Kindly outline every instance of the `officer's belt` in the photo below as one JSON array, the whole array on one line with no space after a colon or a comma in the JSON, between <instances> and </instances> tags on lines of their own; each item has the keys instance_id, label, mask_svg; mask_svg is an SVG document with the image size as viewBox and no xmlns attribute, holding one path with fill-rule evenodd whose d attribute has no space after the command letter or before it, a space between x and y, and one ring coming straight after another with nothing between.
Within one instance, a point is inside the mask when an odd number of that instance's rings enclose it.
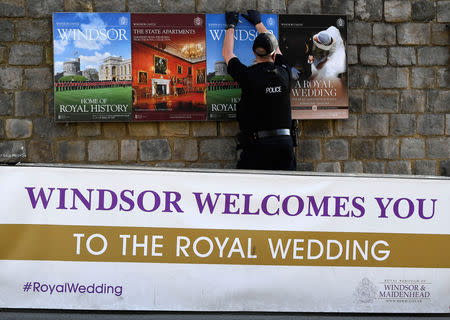
<instances>
[{"instance_id":1,"label":"officer's belt","mask_svg":"<svg viewBox=\"0 0 450 320\"><path fill-rule=\"evenodd\" d=\"M276 129L272 130L268 130L258 131L254 135L258 138L262 138L276 136L290 136L290 129Z\"/></svg>"}]
</instances>

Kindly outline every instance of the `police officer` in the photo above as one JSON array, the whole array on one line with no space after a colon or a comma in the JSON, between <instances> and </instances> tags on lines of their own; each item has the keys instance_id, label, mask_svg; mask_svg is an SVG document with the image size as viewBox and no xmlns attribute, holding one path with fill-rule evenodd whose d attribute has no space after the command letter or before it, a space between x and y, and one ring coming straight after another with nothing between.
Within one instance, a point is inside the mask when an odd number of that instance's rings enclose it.
<instances>
[{"instance_id":1,"label":"police officer","mask_svg":"<svg viewBox=\"0 0 450 320\"><path fill-rule=\"evenodd\" d=\"M290 131L292 125L290 99L290 69L279 48L276 37L268 31L261 21L260 13L255 10L248 10L247 15L242 15L257 28L259 34L255 39L252 48L256 58L256 64L248 67L241 63L233 52L234 44L234 29L238 22L239 16L238 12L229 12L225 14L227 26L223 46L223 56L227 65L228 72L240 86L242 90L241 100L237 106L237 119L239 123L240 132L238 136L239 148L243 148L236 168L241 169L284 170L296 170L296 162L292 137Z\"/></svg>"}]
</instances>

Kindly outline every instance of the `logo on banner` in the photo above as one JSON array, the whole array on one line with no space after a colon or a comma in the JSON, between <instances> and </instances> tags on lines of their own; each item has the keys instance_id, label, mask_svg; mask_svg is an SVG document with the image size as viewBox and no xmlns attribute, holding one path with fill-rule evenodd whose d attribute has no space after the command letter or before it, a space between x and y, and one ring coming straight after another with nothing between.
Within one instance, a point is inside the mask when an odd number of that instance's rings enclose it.
<instances>
[{"instance_id":1,"label":"logo on banner","mask_svg":"<svg viewBox=\"0 0 450 320\"><path fill-rule=\"evenodd\" d=\"M194 18L194 22L193 20L195 26L201 26L203 22L201 18L199 17Z\"/></svg>"},{"instance_id":2,"label":"logo on banner","mask_svg":"<svg viewBox=\"0 0 450 320\"><path fill-rule=\"evenodd\" d=\"M119 18L119 24L122 25L127 25L128 23L128 19L124 16L123 16Z\"/></svg>"},{"instance_id":3,"label":"logo on banner","mask_svg":"<svg viewBox=\"0 0 450 320\"><path fill-rule=\"evenodd\" d=\"M377 297L377 291L375 285L367 278L363 278L360 282L358 286L356 288L354 293L355 299L355 303L373 303L374 301Z\"/></svg>"}]
</instances>

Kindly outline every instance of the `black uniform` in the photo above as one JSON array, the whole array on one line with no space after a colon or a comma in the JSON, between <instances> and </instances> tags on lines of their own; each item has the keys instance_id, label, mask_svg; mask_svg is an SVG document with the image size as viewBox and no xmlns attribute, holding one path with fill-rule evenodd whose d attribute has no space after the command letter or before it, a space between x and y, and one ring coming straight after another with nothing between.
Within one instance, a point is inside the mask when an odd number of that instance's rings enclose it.
<instances>
[{"instance_id":1,"label":"black uniform","mask_svg":"<svg viewBox=\"0 0 450 320\"><path fill-rule=\"evenodd\" d=\"M290 69L284 57L278 54L273 62L262 62L248 67L241 63L237 56L230 59L228 65L228 72L239 84L242 90L241 100L237 106L237 117L240 129L239 142L243 150L237 165L237 169L296 170L296 163L292 139L288 131L292 126L290 99Z\"/></svg>"}]
</instances>

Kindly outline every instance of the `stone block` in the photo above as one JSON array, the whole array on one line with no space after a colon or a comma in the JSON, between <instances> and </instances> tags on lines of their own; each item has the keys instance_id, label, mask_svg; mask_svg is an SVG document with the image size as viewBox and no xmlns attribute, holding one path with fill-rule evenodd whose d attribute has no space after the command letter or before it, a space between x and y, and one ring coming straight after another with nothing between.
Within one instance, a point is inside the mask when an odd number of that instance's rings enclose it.
<instances>
[{"instance_id":1,"label":"stone block","mask_svg":"<svg viewBox=\"0 0 450 320\"><path fill-rule=\"evenodd\" d=\"M360 116L358 120L358 136L387 136L389 131L389 126L388 115L382 114L366 114Z\"/></svg>"},{"instance_id":2,"label":"stone block","mask_svg":"<svg viewBox=\"0 0 450 320\"><path fill-rule=\"evenodd\" d=\"M332 136L332 122L329 120L305 120L307 121L303 121L303 134L308 137L328 137Z\"/></svg>"},{"instance_id":3,"label":"stone block","mask_svg":"<svg viewBox=\"0 0 450 320\"><path fill-rule=\"evenodd\" d=\"M137 152L138 154L137 145L137 141L135 140L130 139L126 139L121 141L121 145L120 154L121 154L120 159L122 161L136 161L137 159Z\"/></svg>"},{"instance_id":4,"label":"stone block","mask_svg":"<svg viewBox=\"0 0 450 320\"><path fill-rule=\"evenodd\" d=\"M348 27L347 38L348 36L348 44L371 44L372 42L372 28L370 24L365 22L349 22Z\"/></svg>"},{"instance_id":5,"label":"stone block","mask_svg":"<svg viewBox=\"0 0 450 320\"><path fill-rule=\"evenodd\" d=\"M103 161L118 161L118 144L116 140L91 140L88 144L88 160L96 162Z\"/></svg>"},{"instance_id":6,"label":"stone block","mask_svg":"<svg viewBox=\"0 0 450 320\"><path fill-rule=\"evenodd\" d=\"M411 5L410 1L388 0L386 0L384 4L384 16L386 22L399 22L408 21L411 16Z\"/></svg>"},{"instance_id":7,"label":"stone block","mask_svg":"<svg viewBox=\"0 0 450 320\"><path fill-rule=\"evenodd\" d=\"M6 119L6 123L5 127L6 137L12 139L22 139L31 137L33 128L32 121L25 119Z\"/></svg>"},{"instance_id":8,"label":"stone block","mask_svg":"<svg viewBox=\"0 0 450 320\"><path fill-rule=\"evenodd\" d=\"M14 27L14 23L10 21L4 20L0 20L0 42L5 42L14 41L14 32L15 28Z\"/></svg>"},{"instance_id":9,"label":"stone block","mask_svg":"<svg viewBox=\"0 0 450 320\"><path fill-rule=\"evenodd\" d=\"M450 22L450 2L448 1L438 1L437 4L437 21L446 23Z\"/></svg>"},{"instance_id":10,"label":"stone block","mask_svg":"<svg viewBox=\"0 0 450 320\"><path fill-rule=\"evenodd\" d=\"M77 126L77 133L79 137L92 137L101 135L101 124L99 123L78 123Z\"/></svg>"},{"instance_id":11,"label":"stone block","mask_svg":"<svg viewBox=\"0 0 450 320\"><path fill-rule=\"evenodd\" d=\"M197 140L195 139L186 139L176 138L178 139L174 139L173 146L173 158L174 160L197 161L198 159L198 147Z\"/></svg>"},{"instance_id":12,"label":"stone block","mask_svg":"<svg viewBox=\"0 0 450 320\"><path fill-rule=\"evenodd\" d=\"M395 114L391 115L390 124L390 134L393 136L413 136L416 131L416 115L412 114Z\"/></svg>"},{"instance_id":13,"label":"stone block","mask_svg":"<svg viewBox=\"0 0 450 320\"><path fill-rule=\"evenodd\" d=\"M348 19L353 19L354 15L354 0L323 0L322 3L322 14L332 14L339 15L337 14L346 15L350 18ZM258 4L260 3L258 0Z\"/></svg>"},{"instance_id":14,"label":"stone block","mask_svg":"<svg viewBox=\"0 0 450 320\"><path fill-rule=\"evenodd\" d=\"M64 0L64 5L65 11L70 12L92 12L93 10L93 5L92 0Z\"/></svg>"},{"instance_id":15,"label":"stone block","mask_svg":"<svg viewBox=\"0 0 450 320\"><path fill-rule=\"evenodd\" d=\"M399 148L400 144L399 139L391 138L383 138L385 139L381 139L376 142L376 158L379 159L398 159L399 155Z\"/></svg>"},{"instance_id":16,"label":"stone block","mask_svg":"<svg viewBox=\"0 0 450 320\"><path fill-rule=\"evenodd\" d=\"M23 17L25 14L25 9L22 3L22 1L18 0L4 0L0 2L0 16L3 17Z\"/></svg>"},{"instance_id":17,"label":"stone block","mask_svg":"<svg viewBox=\"0 0 450 320\"><path fill-rule=\"evenodd\" d=\"M433 68L412 68L411 75L412 73L411 80L411 84L412 88L433 88L435 84L435 73Z\"/></svg>"},{"instance_id":18,"label":"stone block","mask_svg":"<svg viewBox=\"0 0 450 320\"><path fill-rule=\"evenodd\" d=\"M446 112L446 113L450 112L450 91L448 90L432 90L428 92L428 108L429 110L433 110L435 112Z\"/></svg>"},{"instance_id":19,"label":"stone block","mask_svg":"<svg viewBox=\"0 0 450 320\"><path fill-rule=\"evenodd\" d=\"M45 20L21 20L16 23L17 33L17 37L19 41L38 41L36 42L45 41L50 41L51 39L52 30L49 21Z\"/></svg>"},{"instance_id":20,"label":"stone block","mask_svg":"<svg viewBox=\"0 0 450 320\"><path fill-rule=\"evenodd\" d=\"M363 110L364 98L364 91L362 90L349 90L349 111L352 113L359 113Z\"/></svg>"},{"instance_id":21,"label":"stone block","mask_svg":"<svg viewBox=\"0 0 450 320\"><path fill-rule=\"evenodd\" d=\"M388 67L384 68L380 68L377 70L378 86L380 88L407 88L408 86L409 71L408 68L391 68Z\"/></svg>"},{"instance_id":22,"label":"stone block","mask_svg":"<svg viewBox=\"0 0 450 320\"><path fill-rule=\"evenodd\" d=\"M353 65L348 67L349 73L348 71L349 88L372 88L375 86L376 76L374 67L365 67L358 65Z\"/></svg>"},{"instance_id":23,"label":"stone block","mask_svg":"<svg viewBox=\"0 0 450 320\"><path fill-rule=\"evenodd\" d=\"M191 13L195 12L195 0L164 0L163 5L163 12L174 13Z\"/></svg>"},{"instance_id":24,"label":"stone block","mask_svg":"<svg viewBox=\"0 0 450 320\"><path fill-rule=\"evenodd\" d=\"M401 111L405 113L412 113L425 112L426 100L426 95L424 91L418 90L406 90L401 92Z\"/></svg>"},{"instance_id":25,"label":"stone block","mask_svg":"<svg viewBox=\"0 0 450 320\"><path fill-rule=\"evenodd\" d=\"M449 51L448 47L439 47L436 46L432 47L426 47L418 49L418 64L425 66L433 66L437 65L448 66L449 60Z\"/></svg>"},{"instance_id":26,"label":"stone block","mask_svg":"<svg viewBox=\"0 0 450 320\"><path fill-rule=\"evenodd\" d=\"M435 160L419 160L414 162L414 169L413 171L415 175L430 175L435 176L437 171L436 169L437 165Z\"/></svg>"},{"instance_id":27,"label":"stone block","mask_svg":"<svg viewBox=\"0 0 450 320\"><path fill-rule=\"evenodd\" d=\"M335 139L327 141L324 145L324 149L325 159L328 160L347 160L349 155L349 148L348 141L343 139Z\"/></svg>"},{"instance_id":28,"label":"stone block","mask_svg":"<svg viewBox=\"0 0 450 320\"><path fill-rule=\"evenodd\" d=\"M15 93L15 115L18 116L43 115L44 111L44 97L41 91L20 91Z\"/></svg>"},{"instance_id":29,"label":"stone block","mask_svg":"<svg viewBox=\"0 0 450 320\"><path fill-rule=\"evenodd\" d=\"M0 141L0 163L14 163L22 161L27 157L27 151L25 141ZM0 8L1 10L1 5Z\"/></svg>"},{"instance_id":30,"label":"stone block","mask_svg":"<svg viewBox=\"0 0 450 320\"><path fill-rule=\"evenodd\" d=\"M431 40L433 45L448 45L450 33L450 28L445 24L432 24L432 29Z\"/></svg>"},{"instance_id":31,"label":"stone block","mask_svg":"<svg viewBox=\"0 0 450 320\"><path fill-rule=\"evenodd\" d=\"M9 63L11 65L38 65L42 62L43 58L43 50L42 46L38 45L24 44L15 44L10 48Z\"/></svg>"},{"instance_id":32,"label":"stone block","mask_svg":"<svg viewBox=\"0 0 450 320\"><path fill-rule=\"evenodd\" d=\"M435 19L435 5L434 1L424 0L420 0L418 1L414 1L412 4L412 20L419 21L431 21Z\"/></svg>"},{"instance_id":33,"label":"stone block","mask_svg":"<svg viewBox=\"0 0 450 320\"><path fill-rule=\"evenodd\" d=\"M105 138L121 138L126 136L127 132L125 123L103 123L103 133Z\"/></svg>"},{"instance_id":34,"label":"stone block","mask_svg":"<svg viewBox=\"0 0 450 320\"><path fill-rule=\"evenodd\" d=\"M397 26L397 40L400 45L424 45L430 43L430 25L426 23L405 23Z\"/></svg>"},{"instance_id":35,"label":"stone block","mask_svg":"<svg viewBox=\"0 0 450 320\"><path fill-rule=\"evenodd\" d=\"M375 45L395 45L396 43L396 29L394 25L382 23L375 23L373 26L373 41Z\"/></svg>"},{"instance_id":36,"label":"stone block","mask_svg":"<svg viewBox=\"0 0 450 320\"><path fill-rule=\"evenodd\" d=\"M28 15L31 17L36 18L51 17L53 12L64 12L64 0L26 0L28 9Z\"/></svg>"},{"instance_id":37,"label":"stone block","mask_svg":"<svg viewBox=\"0 0 450 320\"><path fill-rule=\"evenodd\" d=\"M440 135L444 134L444 115L442 114L420 114L422 115L418 115L417 126L417 132L422 135Z\"/></svg>"},{"instance_id":38,"label":"stone block","mask_svg":"<svg viewBox=\"0 0 450 320\"><path fill-rule=\"evenodd\" d=\"M11 115L12 115L13 107L13 97L11 93L4 93L0 92L0 116Z\"/></svg>"},{"instance_id":39,"label":"stone block","mask_svg":"<svg viewBox=\"0 0 450 320\"><path fill-rule=\"evenodd\" d=\"M320 14L321 8L321 1L319 0L290 0L287 4L287 9L288 13L293 14ZM252 8L250 9L254 9L256 8Z\"/></svg>"},{"instance_id":40,"label":"stone block","mask_svg":"<svg viewBox=\"0 0 450 320\"><path fill-rule=\"evenodd\" d=\"M62 141L57 143L57 161L70 161L79 162L85 160L85 141L76 141L70 140L72 141Z\"/></svg>"},{"instance_id":41,"label":"stone block","mask_svg":"<svg viewBox=\"0 0 450 320\"><path fill-rule=\"evenodd\" d=\"M387 63L387 53L386 48L380 47L370 46L368 47L362 47L360 50L360 58L361 64L366 65L376 65L380 66L388 64Z\"/></svg>"},{"instance_id":42,"label":"stone block","mask_svg":"<svg viewBox=\"0 0 450 320\"><path fill-rule=\"evenodd\" d=\"M363 163L360 161L347 161L345 162L344 163L344 172L347 173L362 173L364 172L363 167Z\"/></svg>"},{"instance_id":43,"label":"stone block","mask_svg":"<svg viewBox=\"0 0 450 320\"><path fill-rule=\"evenodd\" d=\"M0 67L0 87L6 89L14 90L15 89L19 89L22 85L22 70L21 68L13 67Z\"/></svg>"},{"instance_id":44,"label":"stone block","mask_svg":"<svg viewBox=\"0 0 450 320\"><path fill-rule=\"evenodd\" d=\"M355 0L355 18L360 20L367 21L381 21L383 13L383 0Z\"/></svg>"},{"instance_id":45,"label":"stone block","mask_svg":"<svg viewBox=\"0 0 450 320\"><path fill-rule=\"evenodd\" d=\"M98 12L121 12L125 11L125 0L95 0L95 11Z\"/></svg>"},{"instance_id":46,"label":"stone block","mask_svg":"<svg viewBox=\"0 0 450 320\"><path fill-rule=\"evenodd\" d=\"M234 137L235 136L239 133L239 129L238 122L234 121L223 121L219 122L219 136L230 136Z\"/></svg>"},{"instance_id":47,"label":"stone block","mask_svg":"<svg viewBox=\"0 0 450 320\"><path fill-rule=\"evenodd\" d=\"M335 136L356 136L357 134L357 116L352 114L350 114L348 119L339 119L335 121Z\"/></svg>"},{"instance_id":48,"label":"stone block","mask_svg":"<svg viewBox=\"0 0 450 320\"><path fill-rule=\"evenodd\" d=\"M337 172L335 173L341 172L341 167L339 162L325 162L323 163L319 163L317 166L317 172Z\"/></svg>"},{"instance_id":49,"label":"stone block","mask_svg":"<svg viewBox=\"0 0 450 320\"><path fill-rule=\"evenodd\" d=\"M385 163L383 162L367 162L365 165L365 171L366 173L375 174L384 174L385 170Z\"/></svg>"},{"instance_id":50,"label":"stone block","mask_svg":"<svg viewBox=\"0 0 450 320\"><path fill-rule=\"evenodd\" d=\"M445 134L448 135L450 135L450 114L447 114L446 117L446 130Z\"/></svg>"},{"instance_id":51,"label":"stone block","mask_svg":"<svg viewBox=\"0 0 450 320\"><path fill-rule=\"evenodd\" d=\"M410 47L393 47L389 48L389 63L393 66L404 66L415 65L416 63L416 53L414 48Z\"/></svg>"},{"instance_id":52,"label":"stone block","mask_svg":"<svg viewBox=\"0 0 450 320\"><path fill-rule=\"evenodd\" d=\"M426 141L426 153L428 158L435 159L446 159L450 158L450 137L446 136L448 137L442 137L428 138Z\"/></svg>"},{"instance_id":53,"label":"stone block","mask_svg":"<svg viewBox=\"0 0 450 320\"><path fill-rule=\"evenodd\" d=\"M163 136L180 136L189 135L189 123L187 122L160 122L160 135Z\"/></svg>"},{"instance_id":54,"label":"stone block","mask_svg":"<svg viewBox=\"0 0 450 320\"><path fill-rule=\"evenodd\" d=\"M450 160L441 160L439 163L440 169L439 171L441 176L450 176Z\"/></svg>"},{"instance_id":55,"label":"stone block","mask_svg":"<svg viewBox=\"0 0 450 320\"><path fill-rule=\"evenodd\" d=\"M0 64L5 63L7 60L7 53L9 49L7 49L9 48L1 44L0 45Z\"/></svg>"},{"instance_id":56,"label":"stone block","mask_svg":"<svg viewBox=\"0 0 450 320\"><path fill-rule=\"evenodd\" d=\"M357 160L371 160L375 158L375 140L373 139L366 139L356 138L351 140L351 158Z\"/></svg>"},{"instance_id":57,"label":"stone block","mask_svg":"<svg viewBox=\"0 0 450 320\"><path fill-rule=\"evenodd\" d=\"M67 138L74 137L76 132L76 123L57 123L51 118L40 117L33 120L34 126L34 134L36 138L44 139L51 138Z\"/></svg>"},{"instance_id":58,"label":"stone block","mask_svg":"<svg viewBox=\"0 0 450 320\"><path fill-rule=\"evenodd\" d=\"M439 68L437 72L437 77L438 87L443 88L449 88L450 86L450 75L449 68Z\"/></svg>"},{"instance_id":59,"label":"stone block","mask_svg":"<svg viewBox=\"0 0 450 320\"><path fill-rule=\"evenodd\" d=\"M134 137L150 137L157 136L158 134L158 123L154 122L150 122L152 123L129 123L128 126L129 134Z\"/></svg>"},{"instance_id":60,"label":"stone block","mask_svg":"<svg viewBox=\"0 0 450 320\"><path fill-rule=\"evenodd\" d=\"M420 159L425 157L425 142L423 139L415 138L403 138L401 144L400 152L402 160L403 159Z\"/></svg>"},{"instance_id":61,"label":"stone block","mask_svg":"<svg viewBox=\"0 0 450 320\"><path fill-rule=\"evenodd\" d=\"M321 144L320 140L312 139L300 139L298 143L297 154L298 152L298 159L301 161L321 160L322 158L322 151Z\"/></svg>"},{"instance_id":62,"label":"stone block","mask_svg":"<svg viewBox=\"0 0 450 320\"><path fill-rule=\"evenodd\" d=\"M193 122L191 123L192 135L195 137L217 136L217 122L213 121L210 121L206 122Z\"/></svg>"},{"instance_id":63,"label":"stone block","mask_svg":"<svg viewBox=\"0 0 450 320\"><path fill-rule=\"evenodd\" d=\"M128 11L131 12L162 12L162 1L160 0L154 0L150 1L146 0L129 0L128 3Z\"/></svg>"},{"instance_id":64,"label":"stone block","mask_svg":"<svg viewBox=\"0 0 450 320\"><path fill-rule=\"evenodd\" d=\"M402 174L411 175L412 173L411 163L408 161L391 161L387 163L386 170L386 174Z\"/></svg>"},{"instance_id":65,"label":"stone block","mask_svg":"<svg viewBox=\"0 0 450 320\"><path fill-rule=\"evenodd\" d=\"M370 91L367 93L366 108L367 113L394 113L398 112L399 108L399 94L395 91L391 91L382 90L378 91Z\"/></svg>"},{"instance_id":66,"label":"stone block","mask_svg":"<svg viewBox=\"0 0 450 320\"><path fill-rule=\"evenodd\" d=\"M212 139L202 140L200 143L200 159L208 161L221 160L236 160L236 144L233 138L220 138L218 139Z\"/></svg>"},{"instance_id":67,"label":"stone block","mask_svg":"<svg viewBox=\"0 0 450 320\"><path fill-rule=\"evenodd\" d=\"M199 162L195 163L192 163L190 166L190 168L194 168L209 169L220 169L221 167L219 163L210 163ZM235 166L234 167L235 169Z\"/></svg>"},{"instance_id":68,"label":"stone block","mask_svg":"<svg viewBox=\"0 0 450 320\"><path fill-rule=\"evenodd\" d=\"M358 64L358 49L356 45L348 45L347 48L347 61L349 65Z\"/></svg>"},{"instance_id":69,"label":"stone block","mask_svg":"<svg viewBox=\"0 0 450 320\"><path fill-rule=\"evenodd\" d=\"M143 161L168 160L172 159L171 158L171 151L169 143L167 139L153 139L149 140L139 141L140 160Z\"/></svg>"},{"instance_id":70,"label":"stone block","mask_svg":"<svg viewBox=\"0 0 450 320\"><path fill-rule=\"evenodd\" d=\"M197 4L197 12L204 13L214 13L225 12L226 10L226 1L218 0L199 0ZM266 10L260 9L262 12L266 12Z\"/></svg>"},{"instance_id":71,"label":"stone block","mask_svg":"<svg viewBox=\"0 0 450 320\"><path fill-rule=\"evenodd\" d=\"M50 68L35 68L31 69L25 69L25 85L27 89L36 90L41 90L53 88L53 76Z\"/></svg>"},{"instance_id":72,"label":"stone block","mask_svg":"<svg viewBox=\"0 0 450 320\"><path fill-rule=\"evenodd\" d=\"M271 0L258 0L258 9L260 12L267 13L282 13L282 14L287 12L286 2L285 1Z\"/></svg>"},{"instance_id":73,"label":"stone block","mask_svg":"<svg viewBox=\"0 0 450 320\"><path fill-rule=\"evenodd\" d=\"M314 172L314 163L310 162L297 162L297 171L308 172Z\"/></svg>"},{"instance_id":74,"label":"stone block","mask_svg":"<svg viewBox=\"0 0 450 320\"><path fill-rule=\"evenodd\" d=\"M39 140L33 140L29 142L28 147L28 161L36 163L47 163L54 162L54 157L52 147L50 142L49 141Z\"/></svg>"}]
</instances>

